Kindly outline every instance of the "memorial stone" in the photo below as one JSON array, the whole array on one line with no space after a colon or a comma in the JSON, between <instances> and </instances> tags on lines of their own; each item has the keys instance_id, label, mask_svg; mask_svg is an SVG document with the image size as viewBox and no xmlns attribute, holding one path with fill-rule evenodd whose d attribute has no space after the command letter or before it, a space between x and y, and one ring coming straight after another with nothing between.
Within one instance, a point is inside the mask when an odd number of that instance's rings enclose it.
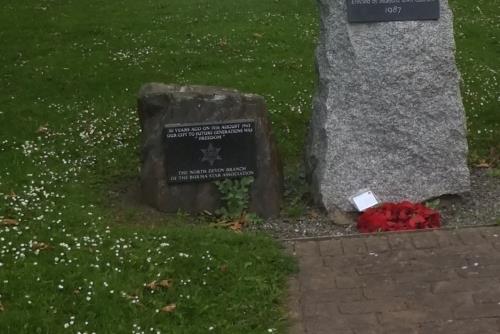
<instances>
[{"instance_id":1,"label":"memorial stone","mask_svg":"<svg viewBox=\"0 0 500 334\"><path fill-rule=\"evenodd\" d=\"M279 215L282 192L282 169L277 150L272 134L264 99L257 95L241 93L235 90L203 86L182 86L151 83L143 86L139 92L138 105L139 117L142 131L141 142L141 168L140 172L141 196L144 202L162 211L173 212L180 210L193 213L208 211L213 212L221 205L219 192L213 181L229 178L255 177L250 192L250 210L265 218Z\"/></svg>"},{"instance_id":2,"label":"memorial stone","mask_svg":"<svg viewBox=\"0 0 500 334\"><path fill-rule=\"evenodd\" d=\"M346 211L355 210L348 198L362 189L371 189L382 202L406 200L422 201L442 195L462 193L469 191L469 172L466 161L467 153L465 118L459 88L459 75L455 64L452 14L446 0L440 0L439 19L429 20L417 17L402 17L400 21L360 23L349 22L347 6L358 0L318 0L320 11L320 35L316 55L318 81L307 145L306 166L315 201L329 211L340 209ZM403 3L421 3L422 1L393 0L405 8ZM437 3L431 0L427 4Z\"/></svg>"}]
</instances>

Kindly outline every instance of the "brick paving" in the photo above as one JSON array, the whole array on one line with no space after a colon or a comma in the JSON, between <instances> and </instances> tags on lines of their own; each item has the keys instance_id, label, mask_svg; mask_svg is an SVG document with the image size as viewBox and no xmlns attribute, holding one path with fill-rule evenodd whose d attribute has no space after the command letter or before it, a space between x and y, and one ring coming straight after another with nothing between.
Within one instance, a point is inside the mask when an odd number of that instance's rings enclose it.
<instances>
[{"instance_id":1,"label":"brick paving","mask_svg":"<svg viewBox=\"0 0 500 334\"><path fill-rule=\"evenodd\" d=\"M375 236L287 242L287 247L298 259L300 271L290 282L289 310L292 323L289 334L446 334L479 334L500 333L500 227L482 227L453 230L440 230L420 232L387 234Z\"/></svg>"}]
</instances>

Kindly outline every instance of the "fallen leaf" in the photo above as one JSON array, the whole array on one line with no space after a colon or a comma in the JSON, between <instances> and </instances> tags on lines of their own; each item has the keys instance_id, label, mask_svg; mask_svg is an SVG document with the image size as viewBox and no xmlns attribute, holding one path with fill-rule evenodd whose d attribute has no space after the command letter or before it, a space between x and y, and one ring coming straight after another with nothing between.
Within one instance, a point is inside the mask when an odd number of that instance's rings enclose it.
<instances>
[{"instance_id":1,"label":"fallen leaf","mask_svg":"<svg viewBox=\"0 0 500 334\"><path fill-rule=\"evenodd\" d=\"M163 279L165 280L160 281L158 284L159 287L165 288L169 289L168 288L172 287L173 283L172 280L168 279Z\"/></svg>"},{"instance_id":2,"label":"fallen leaf","mask_svg":"<svg viewBox=\"0 0 500 334\"><path fill-rule=\"evenodd\" d=\"M484 160L480 160L478 164L477 163L475 167L480 168L489 168L492 166Z\"/></svg>"},{"instance_id":3,"label":"fallen leaf","mask_svg":"<svg viewBox=\"0 0 500 334\"><path fill-rule=\"evenodd\" d=\"M241 231L243 227L243 225L239 222L237 222L232 224L229 226L229 230L230 229L235 232L241 233Z\"/></svg>"},{"instance_id":4,"label":"fallen leaf","mask_svg":"<svg viewBox=\"0 0 500 334\"><path fill-rule=\"evenodd\" d=\"M2 303L0 303L0 312L1 312L5 311L5 309Z\"/></svg>"},{"instance_id":5,"label":"fallen leaf","mask_svg":"<svg viewBox=\"0 0 500 334\"><path fill-rule=\"evenodd\" d=\"M160 309L161 312L170 313L174 312L176 309L176 304L170 304Z\"/></svg>"},{"instance_id":6,"label":"fallen leaf","mask_svg":"<svg viewBox=\"0 0 500 334\"><path fill-rule=\"evenodd\" d=\"M34 250L43 250L52 249L52 246L43 242L33 242L31 247L33 251Z\"/></svg>"},{"instance_id":7,"label":"fallen leaf","mask_svg":"<svg viewBox=\"0 0 500 334\"><path fill-rule=\"evenodd\" d=\"M252 35L256 38L262 38L263 36L264 35L259 33L255 33Z\"/></svg>"},{"instance_id":8,"label":"fallen leaf","mask_svg":"<svg viewBox=\"0 0 500 334\"><path fill-rule=\"evenodd\" d=\"M19 225L19 222L17 220L13 219L4 218L1 222L0 225L5 226L15 226Z\"/></svg>"},{"instance_id":9,"label":"fallen leaf","mask_svg":"<svg viewBox=\"0 0 500 334\"><path fill-rule=\"evenodd\" d=\"M218 222L209 224L210 227L221 228L229 228L232 224L233 226L233 222L229 222L225 220L223 220Z\"/></svg>"},{"instance_id":10,"label":"fallen leaf","mask_svg":"<svg viewBox=\"0 0 500 334\"><path fill-rule=\"evenodd\" d=\"M156 279L155 281L153 281L145 285L146 288L150 290L156 290L158 287Z\"/></svg>"},{"instance_id":11,"label":"fallen leaf","mask_svg":"<svg viewBox=\"0 0 500 334\"><path fill-rule=\"evenodd\" d=\"M146 288L150 290L158 290L159 288L163 288L167 289L171 287L173 285L173 281L169 279L165 279L160 281L159 282L155 280L145 285Z\"/></svg>"},{"instance_id":12,"label":"fallen leaf","mask_svg":"<svg viewBox=\"0 0 500 334\"><path fill-rule=\"evenodd\" d=\"M38 134L43 134L48 132L48 124L46 124L41 126L36 130L37 135Z\"/></svg>"}]
</instances>

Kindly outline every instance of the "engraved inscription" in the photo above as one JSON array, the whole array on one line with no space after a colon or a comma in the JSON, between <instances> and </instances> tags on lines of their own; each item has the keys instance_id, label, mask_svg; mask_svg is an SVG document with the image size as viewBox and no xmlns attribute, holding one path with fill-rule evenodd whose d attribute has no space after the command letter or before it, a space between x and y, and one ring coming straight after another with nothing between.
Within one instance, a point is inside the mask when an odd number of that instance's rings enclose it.
<instances>
[{"instance_id":1,"label":"engraved inscription","mask_svg":"<svg viewBox=\"0 0 500 334\"><path fill-rule=\"evenodd\" d=\"M349 22L368 22L391 21L424 20L435 20L439 18L439 0L347 0L348 18Z\"/></svg>"},{"instance_id":2,"label":"engraved inscription","mask_svg":"<svg viewBox=\"0 0 500 334\"><path fill-rule=\"evenodd\" d=\"M255 125L253 121L240 120L225 123L170 125L164 128L164 141L166 152L166 159L167 179L169 183L196 182L206 182L213 180L228 178L237 178L247 176L255 176L256 172L255 141Z\"/></svg>"}]
</instances>

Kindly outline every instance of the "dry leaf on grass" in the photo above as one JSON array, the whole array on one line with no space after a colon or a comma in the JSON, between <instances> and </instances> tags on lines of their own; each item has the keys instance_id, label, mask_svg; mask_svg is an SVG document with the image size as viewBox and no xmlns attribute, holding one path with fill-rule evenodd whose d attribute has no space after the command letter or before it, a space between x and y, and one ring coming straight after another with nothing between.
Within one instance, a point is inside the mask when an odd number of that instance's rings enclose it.
<instances>
[{"instance_id":1,"label":"dry leaf on grass","mask_svg":"<svg viewBox=\"0 0 500 334\"><path fill-rule=\"evenodd\" d=\"M210 227L220 228L224 228L229 229L237 233L241 233L244 228L246 223L247 223L247 217L245 212L242 212L240 216L236 218L230 219L222 219L217 222L209 224Z\"/></svg>"},{"instance_id":2,"label":"dry leaf on grass","mask_svg":"<svg viewBox=\"0 0 500 334\"><path fill-rule=\"evenodd\" d=\"M158 286L157 285L157 281L153 281L145 285L146 288L150 290L156 290Z\"/></svg>"},{"instance_id":3,"label":"dry leaf on grass","mask_svg":"<svg viewBox=\"0 0 500 334\"><path fill-rule=\"evenodd\" d=\"M44 124L46 125L41 125L36 131L37 134L43 134L48 132L48 124Z\"/></svg>"},{"instance_id":4,"label":"dry leaf on grass","mask_svg":"<svg viewBox=\"0 0 500 334\"><path fill-rule=\"evenodd\" d=\"M166 313L171 313L175 311L176 309L176 304L170 304L168 305L163 307L160 311Z\"/></svg>"},{"instance_id":5,"label":"dry leaf on grass","mask_svg":"<svg viewBox=\"0 0 500 334\"><path fill-rule=\"evenodd\" d=\"M217 228L225 228L234 229L234 227L239 228L241 228L243 224L237 219L238 220L226 221L228 220L224 220L214 223L212 223L208 226L212 227Z\"/></svg>"},{"instance_id":6,"label":"dry leaf on grass","mask_svg":"<svg viewBox=\"0 0 500 334\"><path fill-rule=\"evenodd\" d=\"M145 285L146 288L150 290L158 290L159 288L163 288L167 289L171 287L173 283L173 281L169 279L165 279L160 281L159 282L155 280Z\"/></svg>"},{"instance_id":7,"label":"dry leaf on grass","mask_svg":"<svg viewBox=\"0 0 500 334\"><path fill-rule=\"evenodd\" d=\"M243 224L238 221L234 223L233 223L229 226L229 230L230 229L235 232L240 233L242 232Z\"/></svg>"},{"instance_id":8,"label":"dry leaf on grass","mask_svg":"<svg viewBox=\"0 0 500 334\"><path fill-rule=\"evenodd\" d=\"M2 303L0 303L0 312L1 312L5 311L5 309Z\"/></svg>"},{"instance_id":9,"label":"dry leaf on grass","mask_svg":"<svg viewBox=\"0 0 500 334\"><path fill-rule=\"evenodd\" d=\"M172 280L168 279L165 279L161 281L158 284L158 286L162 288L166 288L166 289L171 287L173 283Z\"/></svg>"},{"instance_id":10,"label":"dry leaf on grass","mask_svg":"<svg viewBox=\"0 0 500 334\"><path fill-rule=\"evenodd\" d=\"M54 248L50 245L43 242L33 242L31 247L33 251L34 250L46 250Z\"/></svg>"},{"instance_id":11,"label":"dry leaf on grass","mask_svg":"<svg viewBox=\"0 0 500 334\"><path fill-rule=\"evenodd\" d=\"M492 166L484 160L480 160L478 164L475 165L475 167L480 168L489 168Z\"/></svg>"},{"instance_id":12,"label":"dry leaf on grass","mask_svg":"<svg viewBox=\"0 0 500 334\"><path fill-rule=\"evenodd\" d=\"M3 226L15 226L19 225L19 223L18 221L14 219L9 219L5 218L1 220L0 225Z\"/></svg>"}]
</instances>

